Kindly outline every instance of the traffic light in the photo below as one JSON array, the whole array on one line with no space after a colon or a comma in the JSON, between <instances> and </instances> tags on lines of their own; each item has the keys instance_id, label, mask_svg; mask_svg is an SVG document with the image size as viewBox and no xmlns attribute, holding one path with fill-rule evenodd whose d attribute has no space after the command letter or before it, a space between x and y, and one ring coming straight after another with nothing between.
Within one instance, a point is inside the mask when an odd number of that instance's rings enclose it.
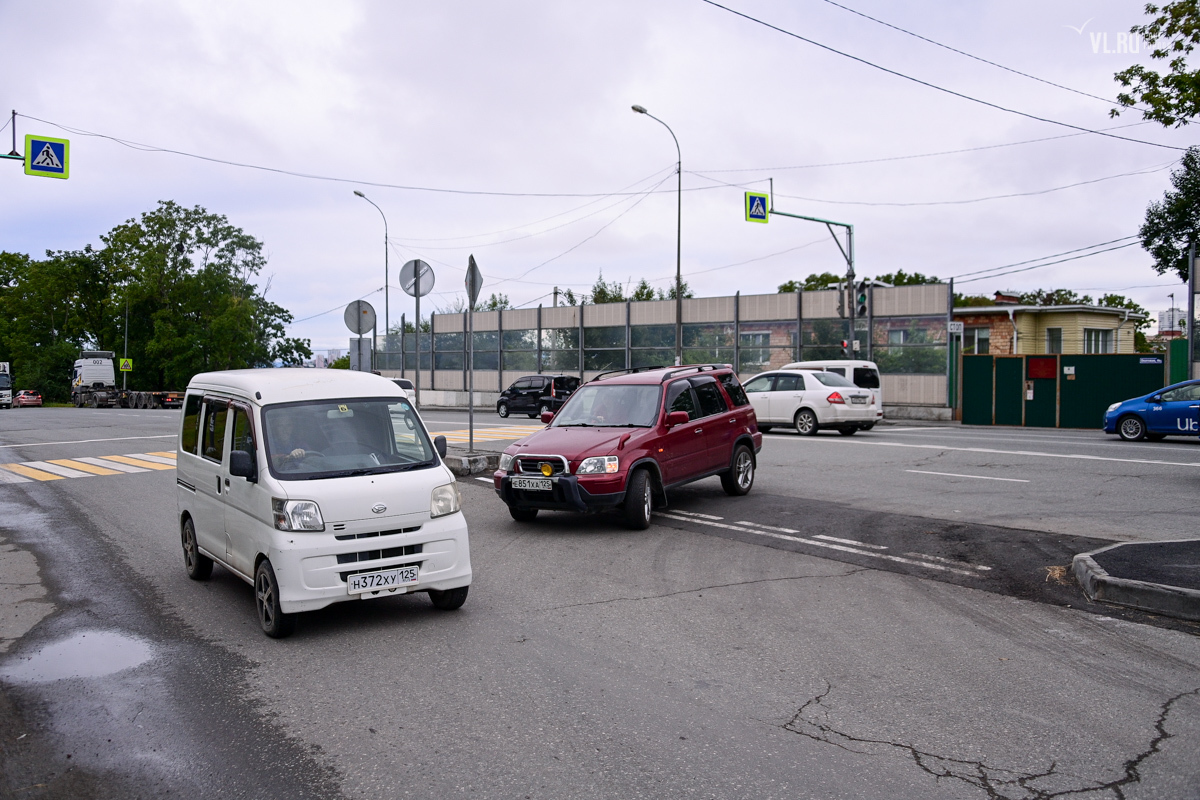
<instances>
[{"instance_id":1,"label":"traffic light","mask_svg":"<svg viewBox=\"0 0 1200 800\"><path fill-rule=\"evenodd\" d=\"M856 318L861 318L865 319L868 315L868 281L864 280L858 283L856 291L856 299L855 304L856 310L855 314Z\"/></svg>"},{"instance_id":2,"label":"traffic light","mask_svg":"<svg viewBox=\"0 0 1200 800\"><path fill-rule=\"evenodd\" d=\"M843 358L850 358L850 344L849 340L841 340L841 353Z\"/></svg>"},{"instance_id":3,"label":"traffic light","mask_svg":"<svg viewBox=\"0 0 1200 800\"><path fill-rule=\"evenodd\" d=\"M837 309L839 318L845 318L846 314L846 286L840 283L837 285L838 295L838 307Z\"/></svg>"}]
</instances>

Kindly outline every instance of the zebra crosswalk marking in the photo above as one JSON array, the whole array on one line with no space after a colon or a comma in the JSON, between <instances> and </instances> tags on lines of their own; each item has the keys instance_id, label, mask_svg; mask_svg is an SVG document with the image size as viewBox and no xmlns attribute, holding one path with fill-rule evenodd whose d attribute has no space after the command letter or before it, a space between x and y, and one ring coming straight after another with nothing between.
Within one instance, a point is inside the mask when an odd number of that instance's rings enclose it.
<instances>
[{"instance_id":1,"label":"zebra crosswalk marking","mask_svg":"<svg viewBox=\"0 0 1200 800\"><path fill-rule=\"evenodd\" d=\"M8 470L24 477L39 481L62 480L63 476L56 475L36 469L30 468L22 464L5 464L0 466Z\"/></svg>"},{"instance_id":2,"label":"zebra crosswalk marking","mask_svg":"<svg viewBox=\"0 0 1200 800\"><path fill-rule=\"evenodd\" d=\"M478 441L490 441L521 438L546 426L540 425L515 425L509 426L476 430L473 437ZM443 432L439 434L446 436L447 441L456 443L467 442L470 437L470 429L463 429Z\"/></svg>"},{"instance_id":3,"label":"zebra crosswalk marking","mask_svg":"<svg viewBox=\"0 0 1200 800\"><path fill-rule=\"evenodd\" d=\"M175 458L169 458L156 454L127 454L127 457L130 457L153 463L175 467L176 463Z\"/></svg>"},{"instance_id":4,"label":"zebra crosswalk marking","mask_svg":"<svg viewBox=\"0 0 1200 800\"><path fill-rule=\"evenodd\" d=\"M117 470L86 463L71 459L49 459L47 463L59 465L64 467L97 475L103 476L121 474Z\"/></svg>"},{"instance_id":5,"label":"zebra crosswalk marking","mask_svg":"<svg viewBox=\"0 0 1200 800\"><path fill-rule=\"evenodd\" d=\"M118 455L104 456L102 460L115 462L148 469L159 470L167 470L175 468L174 464L168 465L147 460L141 456L135 457Z\"/></svg>"},{"instance_id":6,"label":"zebra crosswalk marking","mask_svg":"<svg viewBox=\"0 0 1200 800\"><path fill-rule=\"evenodd\" d=\"M79 457L74 460L102 468L115 470L122 473L137 473L150 471L149 469L111 461L106 461L102 459L90 457Z\"/></svg>"},{"instance_id":7,"label":"zebra crosswalk marking","mask_svg":"<svg viewBox=\"0 0 1200 800\"><path fill-rule=\"evenodd\" d=\"M86 472L42 461L30 461L23 464L25 467L56 475L65 478L73 478L92 477L92 475Z\"/></svg>"}]
</instances>

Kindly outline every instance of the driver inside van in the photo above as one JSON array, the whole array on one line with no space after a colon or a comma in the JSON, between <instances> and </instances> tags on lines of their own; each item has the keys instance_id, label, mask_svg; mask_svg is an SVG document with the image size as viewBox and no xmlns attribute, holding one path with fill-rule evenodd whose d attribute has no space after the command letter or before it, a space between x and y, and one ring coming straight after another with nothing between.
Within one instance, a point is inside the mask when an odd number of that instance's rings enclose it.
<instances>
[{"instance_id":1,"label":"driver inside van","mask_svg":"<svg viewBox=\"0 0 1200 800\"><path fill-rule=\"evenodd\" d=\"M272 457L277 467L293 462L298 462L311 453L317 453L314 447L308 431L292 414L282 415L271 428L272 442Z\"/></svg>"}]
</instances>

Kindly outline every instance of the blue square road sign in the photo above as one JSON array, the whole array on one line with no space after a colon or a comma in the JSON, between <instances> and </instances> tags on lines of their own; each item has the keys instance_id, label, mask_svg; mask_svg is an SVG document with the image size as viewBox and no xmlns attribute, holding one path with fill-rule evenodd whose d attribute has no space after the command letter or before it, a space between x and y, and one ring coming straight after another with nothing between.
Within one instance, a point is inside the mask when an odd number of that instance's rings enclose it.
<instances>
[{"instance_id":1,"label":"blue square road sign","mask_svg":"<svg viewBox=\"0 0 1200 800\"><path fill-rule=\"evenodd\" d=\"M69 177L69 140L33 135L25 135L25 149L24 172L29 175L66 179Z\"/></svg>"}]
</instances>

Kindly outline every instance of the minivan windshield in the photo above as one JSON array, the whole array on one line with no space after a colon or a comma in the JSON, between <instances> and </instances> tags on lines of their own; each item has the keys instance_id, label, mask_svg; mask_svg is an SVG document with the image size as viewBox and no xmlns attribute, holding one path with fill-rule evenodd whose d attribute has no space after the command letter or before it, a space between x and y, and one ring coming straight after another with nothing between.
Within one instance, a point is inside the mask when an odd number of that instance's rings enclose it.
<instances>
[{"instance_id":1,"label":"minivan windshield","mask_svg":"<svg viewBox=\"0 0 1200 800\"><path fill-rule=\"evenodd\" d=\"M264 442L271 473L281 480L305 480L404 471L435 466L438 462L432 444L416 412L405 398L353 398L340 400L325 400L269 406L263 409Z\"/></svg>"},{"instance_id":2,"label":"minivan windshield","mask_svg":"<svg viewBox=\"0 0 1200 800\"><path fill-rule=\"evenodd\" d=\"M553 421L553 427L650 427L656 424L659 412L661 387L657 385L588 384L574 392Z\"/></svg>"}]
</instances>

